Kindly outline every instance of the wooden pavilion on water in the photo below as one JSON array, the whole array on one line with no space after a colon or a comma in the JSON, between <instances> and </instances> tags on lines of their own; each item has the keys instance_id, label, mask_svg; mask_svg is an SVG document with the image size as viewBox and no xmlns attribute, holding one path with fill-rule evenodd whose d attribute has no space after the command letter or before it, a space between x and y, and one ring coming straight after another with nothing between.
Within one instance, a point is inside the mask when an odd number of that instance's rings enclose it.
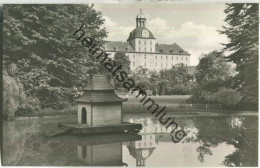
<instances>
[{"instance_id":1,"label":"wooden pavilion on water","mask_svg":"<svg viewBox=\"0 0 260 168\"><path fill-rule=\"evenodd\" d=\"M111 84L110 85L104 75L94 75L86 87L82 96L76 99L77 103L77 123L61 124L58 125L58 128L47 133L48 136L53 136L64 133L81 134L101 133L116 132L139 132L142 128L141 124L128 123L122 121L122 105L123 99L116 95L114 88Z\"/></svg>"}]
</instances>

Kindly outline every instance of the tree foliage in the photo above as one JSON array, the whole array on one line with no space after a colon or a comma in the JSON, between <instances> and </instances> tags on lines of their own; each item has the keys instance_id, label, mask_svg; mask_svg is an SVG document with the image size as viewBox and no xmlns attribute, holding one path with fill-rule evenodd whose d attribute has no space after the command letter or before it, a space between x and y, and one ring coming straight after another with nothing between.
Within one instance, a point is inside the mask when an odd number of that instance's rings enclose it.
<instances>
[{"instance_id":1,"label":"tree foliage","mask_svg":"<svg viewBox=\"0 0 260 168\"><path fill-rule=\"evenodd\" d=\"M33 5L5 5L3 12L4 12L3 42L4 66L5 69L10 69L10 66L14 64L18 69L14 75L18 77L24 86L26 94L37 96L41 101L46 102L41 106L51 106L53 102L52 95L57 93L64 98L70 93L73 87L80 88L88 80L89 74L97 73L102 66L94 62L91 62L89 58L90 55L84 47L77 42L73 34L81 24L85 25L84 29L87 36L102 44L107 33L103 27L103 21L101 12L96 11L92 5ZM42 90L49 93L41 94ZM58 91L62 89L65 93ZM55 93L51 93L55 90Z\"/></svg>"},{"instance_id":2,"label":"tree foliage","mask_svg":"<svg viewBox=\"0 0 260 168\"><path fill-rule=\"evenodd\" d=\"M240 92L235 91L231 89L224 89L222 90L218 92L217 91L216 98L218 103L225 105L230 108L235 106L241 99L241 97L239 93Z\"/></svg>"},{"instance_id":3,"label":"tree foliage","mask_svg":"<svg viewBox=\"0 0 260 168\"><path fill-rule=\"evenodd\" d=\"M200 87L205 91L215 92L219 90L220 88L225 86L226 82L231 76L230 71L229 72L230 67L225 60L223 55L219 52L218 51L214 51L207 54L204 54L202 58L200 59L199 64L196 69L195 77L198 85Z\"/></svg>"},{"instance_id":4,"label":"tree foliage","mask_svg":"<svg viewBox=\"0 0 260 168\"><path fill-rule=\"evenodd\" d=\"M227 57L228 61L232 62L236 64L236 70L239 72L236 77L236 86L242 93L243 98L241 99L245 102L253 103L258 104L258 65L259 33L259 4L250 4L246 3L242 4L232 3L233 4L228 4L224 12L227 14L225 21L227 25L223 26L224 30L220 32L226 35L229 39L228 43L224 44L224 51L229 51L231 54Z\"/></svg>"},{"instance_id":5,"label":"tree foliage","mask_svg":"<svg viewBox=\"0 0 260 168\"><path fill-rule=\"evenodd\" d=\"M240 93L232 89L233 85L232 80L232 76L230 72L230 66L227 62L223 54L217 51L214 51L207 54L204 54L200 61L198 66L197 66L195 75L197 84L196 87L194 87L191 100L195 103L203 103L222 104L228 107L234 107L241 99Z\"/></svg>"},{"instance_id":6,"label":"tree foliage","mask_svg":"<svg viewBox=\"0 0 260 168\"><path fill-rule=\"evenodd\" d=\"M10 120L14 119L15 115L19 115L24 112L28 113L33 110L39 108L39 101L36 99L26 95L22 84L19 80L14 77L8 75L6 71L4 71L3 78L3 98L4 96L3 103L3 115L4 119Z\"/></svg>"},{"instance_id":7,"label":"tree foliage","mask_svg":"<svg viewBox=\"0 0 260 168\"><path fill-rule=\"evenodd\" d=\"M185 95L190 94L191 88L192 88L194 83L192 79L193 79L193 77L190 73L189 75L187 68L183 64L181 65L176 67L172 67L172 68L168 70L164 70L160 71L159 75L160 81L158 85L159 85L159 94L174 95Z\"/></svg>"},{"instance_id":8,"label":"tree foliage","mask_svg":"<svg viewBox=\"0 0 260 168\"><path fill-rule=\"evenodd\" d=\"M130 62L129 57L124 54L126 53L118 52L116 53L115 54L113 60L115 61L117 66L123 65L122 66L122 70L126 72L128 74L130 74Z\"/></svg>"}]
</instances>

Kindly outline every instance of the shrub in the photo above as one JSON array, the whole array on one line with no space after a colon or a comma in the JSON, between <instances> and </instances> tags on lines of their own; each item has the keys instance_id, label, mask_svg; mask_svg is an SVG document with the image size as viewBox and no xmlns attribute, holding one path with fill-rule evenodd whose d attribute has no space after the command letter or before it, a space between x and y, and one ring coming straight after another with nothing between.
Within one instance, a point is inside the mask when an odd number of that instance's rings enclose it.
<instances>
[{"instance_id":1,"label":"shrub","mask_svg":"<svg viewBox=\"0 0 260 168\"><path fill-rule=\"evenodd\" d=\"M3 77L3 115L4 119L8 120L12 120L17 115L21 115L25 114L32 113L32 111L38 108L39 108L39 104L40 104L38 99L30 97L31 96L26 96L22 83L17 79L6 74L8 73L4 72Z\"/></svg>"},{"instance_id":2,"label":"shrub","mask_svg":"<svg viewBox=\"0 0 260 168\"><path fill-rule=\"evenodd\" d=\"M26 96L23 90L22 84L20 83L12 77L7 75L5 72L3 75L3 115L4 119L10 120L14 118L16 110L18 109L21 103L25 100Z\"/></svg>"},{"instance_id":3,"label":"shrub","mask_svg":"<svg viewBox=\"0 0 260 168\"><path fill-rule=\"evenodd\" d=\"M37 113L37 112L40 108L40 101L36 98L30 97L32 96L27 96L26 98L21 104L18 108L16 112L15 111L15 116L22 116L30 114Z\"/></svg>"},{"instance_id":4,"label":"shrub","mask_svg":"<svg viewBox=\"0 0 260 168\"><path fill-rule=\"evenodd\" d=\"M230 107L234 107L241 99L242 98L238 92L230 89L225 89L223 90L222 90L216 93L216 98L218 103L225 105L230 108Z\"/></svg>"}]
</instances>

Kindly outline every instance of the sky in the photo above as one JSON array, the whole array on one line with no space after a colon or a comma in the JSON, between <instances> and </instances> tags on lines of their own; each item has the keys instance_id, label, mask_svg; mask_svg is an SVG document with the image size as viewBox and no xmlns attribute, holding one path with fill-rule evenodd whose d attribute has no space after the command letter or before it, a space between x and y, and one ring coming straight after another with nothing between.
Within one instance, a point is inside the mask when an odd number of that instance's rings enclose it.
<instances>
[{"instance_id":1,"label":"sky","mask_svg":"<svg viewBox=\"0 0 260 168\"><path fill-rule=\"evenodd\" d=\"M225 4L212 4L214 3L202 4L196 3L192 4L184 3L186 4L176 3L168 4L137 3L133 4L119 3L113 4L95 4L95 9L101 11L105 20L105 24L104 25L108 32L108 36L107 40L112 41L126 41L130 33L136 26L135 19L140 10L146 15L147 19L146 27L152 32L155 37L157 42L161 44L171 44L176 43L191 54L190 65L197 65L202 54L215 50L221 49L222 47L221 43L229 42L226 36L218 33L218 30L222 30L222 26L225 25L224 19L226 15L224 14Z\"/></svg>"}]
</instances>

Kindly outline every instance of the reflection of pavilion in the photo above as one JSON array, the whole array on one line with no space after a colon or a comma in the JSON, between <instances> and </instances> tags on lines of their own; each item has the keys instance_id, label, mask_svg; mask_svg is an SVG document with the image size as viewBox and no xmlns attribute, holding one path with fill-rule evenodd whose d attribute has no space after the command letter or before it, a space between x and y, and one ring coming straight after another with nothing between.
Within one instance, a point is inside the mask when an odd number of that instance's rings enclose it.
<instances>
[{"instance_id":1,"label":"reflection of pavilion","mask_svg":"<svg viewBox=\"0 0 260 168\"><path fill-rule=\"evenodd\" d=\"M133 141L127 146L129 150L131 156L133 156L136 160L136 166L145 166L145 161L153 152L155 148L155 135L153 134L143 134L142 136L142 140L140 141Z\"/></svg>"},{"instance_id":2,"label":"reflection of pavilion","mask_svg":"<svg viewBox=\"0 0 260 168\"><path fill-rule=\"evenodd\" d=\"M111 135L102 135L96 136L80 137L71 136L65 137L61 140L65 143L73 144L77 145L77 158L83 165L90 166L123 166L128 164L122 162L122 143L124 142L128 142L132 141L141 140L141 136L137 134L113 134Z\"/></svg>"},{"instance_id":3,"label":"reflection of pavilion","mask_svg":"<svg viewBox=\"0 0 260 168\"><path fill-rule=\"evenodd\" d=\"M98 145L77 145L78 157L78 159L86 163L91 166L103 166L101 165L110 166L121 166L125 165L122 161L122 142L117 142L119 143L102 144Z\"/></svg>"}]
</instances>

